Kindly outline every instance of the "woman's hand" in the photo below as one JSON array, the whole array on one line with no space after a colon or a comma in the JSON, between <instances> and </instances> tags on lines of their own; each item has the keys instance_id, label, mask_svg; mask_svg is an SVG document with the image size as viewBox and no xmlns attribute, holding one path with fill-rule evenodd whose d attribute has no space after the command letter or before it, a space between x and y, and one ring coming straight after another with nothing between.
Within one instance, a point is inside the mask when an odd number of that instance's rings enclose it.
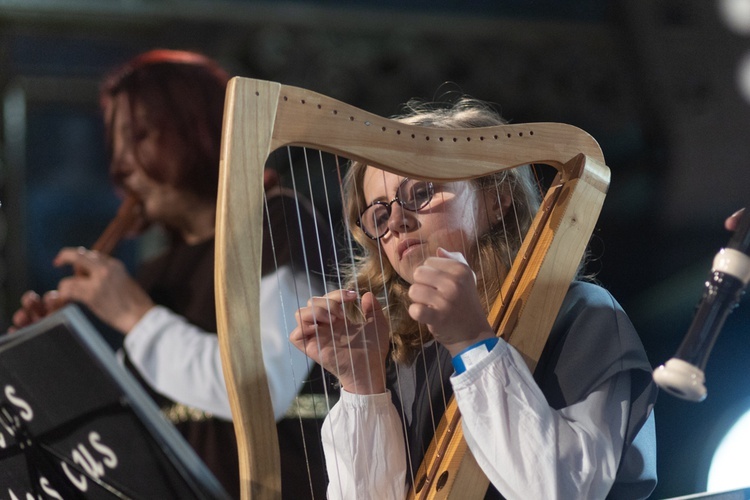
<instances>
[{"instance_id":1,"label":"woman's hand","mask_svg":"<svg viewBox=\"0 0 750 500\"><path fill-rule=\"evenodd\" d=\"M21 298L21 307L13 314L12 321L12 325L9 329L9 332L13 332L37 322L61 307L63 304L59 300L56 291L50 291L41 296L36 292L29 290L24 293Z\"/></svg>"},{"instance_id":2,"label":"woman's hand","mask_svg":"<svg viewBox=\"0 0 750 500\"><path fill-rule=\"evenodd\" d=\"M428 258L415 270L412 284L409 290L409 297L413 302L409 307L409 314L414 320L427 325L434 338L450 351L452 356L481 340L495 336L488 322L477 291L475 276L462 254L449 252L441 248L438 252L438 256Z\"/></svg>"},{"instance_id":3,"label":"woman's hand","mask_svg":"<svg viewBox=\"0 0 750 500\"><path fill-rule=\"evenodd\" d=\"M105 323L125 333L129 332L148 310L155 305L143 289L129 276L122 262L109 256L82 248L63 248L52 262L57 267L70 264L75 270L75 275L62 279L59 284L57 293L61 303L78 302L84 304Z\"/></svg>"},{"instance_id":4,"label":"woman's hand","mask_svg":"<svg viewBox=\"0 0 750 500\"><path fill-rule=\"evenodd\" d=\"M337 376L343 389L350 393L363 394L385 393L385 361L389 348L389 329L387 320L378 301L372 293L368 292L363 295L361 301L361 308L364 318L363 322L355 323L346 318L344 305L358 301L357 293L353 291L338 290L321 297L314 297L309 300L307 306L299 309L296 315L298 325L290 335L291 342L299 349L329 372Z\"/></svg>"}]
</instances>

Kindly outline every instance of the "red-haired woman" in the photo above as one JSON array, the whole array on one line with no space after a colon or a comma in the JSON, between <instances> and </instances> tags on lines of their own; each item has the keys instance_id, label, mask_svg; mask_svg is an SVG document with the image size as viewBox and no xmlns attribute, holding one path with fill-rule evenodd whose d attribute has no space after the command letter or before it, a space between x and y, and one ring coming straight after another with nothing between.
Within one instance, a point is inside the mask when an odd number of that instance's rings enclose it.
<instances>
[{"instance_id":1,"label":"red-haired woman","mask_svg":"<svg viewBox=\"0 0 750 500\"><path fill-rule=\"evenodd\" d=\"M218 350L216 331L214 288L214 237L221 129L227 74L215 61L196 53L155 49L136 57L104 79L100 97L111 156L110 174L120 190L136 195L142 207L143 227L156 224L167 232L169 244L162 254L140 266L136 279L129 276L120 260L81 248L64 248L53 261L56 266L73 265L79 272L61 281L57 290L41 296L29 291L24 295L21 309L14 315L14 326L20 328L47 314L53 304L72 302L83 304L104 323L124 334L125 358L169 417L233 497L239 495L238 466L236 444ZM283 417L310 368L303 353L289 353L285 323L294 324L293 309L287 319L279 305L279 295L296 298L297 290L310 290L306 276L292 270L305 269L300 235L291 234L287 261L265 262L261 297L263 350L275 412L279 423L285 498L306 498L312 493L301 444L283 430ZM281 213L298 210L294 199L277 186L267 189L268 211L264 227L270 223L274 234L287 233ZM330 248L324 231L320 240L323 253ZM325 481L322 467L316 476L313 453L312 476ZM313 294L321 294L323 283L313 282ZM312 209L300 212L303 219L312 217ZM299 421L288 426L299 429ZM270 249L270 237L263 244ZM272 252L263 252L271 261ZM290 358L295 370L289 370ZM310 255L320 255L316 248Z\"/></svg>"}]
</instances>

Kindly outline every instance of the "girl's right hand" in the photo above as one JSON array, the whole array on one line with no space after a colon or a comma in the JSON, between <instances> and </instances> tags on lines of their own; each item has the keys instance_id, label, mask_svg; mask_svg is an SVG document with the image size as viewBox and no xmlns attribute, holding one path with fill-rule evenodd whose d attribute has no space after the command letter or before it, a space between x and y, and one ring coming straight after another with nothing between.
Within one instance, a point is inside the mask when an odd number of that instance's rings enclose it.
<instances>
[{"instance_id":1,"label":"girl's right hand","mask_svg":"<svg viewBox=\"0 0 750 500\"><path fill-rule=\"evenodd\" d=\"M296 315L298 325L290 335L291 342L299 349L329 372L337 376L343 389L348 392L358 394L372 394L385 392L385 362L389 346L389 333L388 322L378 301L372 293L368 292L361 297L361 308L365 321L355 323L345 317L345 304L356 302L358 298L356 291L338 290L321 297L314 297L309 300L307 306L299 309Z\"/></svg>"}]
</instances>

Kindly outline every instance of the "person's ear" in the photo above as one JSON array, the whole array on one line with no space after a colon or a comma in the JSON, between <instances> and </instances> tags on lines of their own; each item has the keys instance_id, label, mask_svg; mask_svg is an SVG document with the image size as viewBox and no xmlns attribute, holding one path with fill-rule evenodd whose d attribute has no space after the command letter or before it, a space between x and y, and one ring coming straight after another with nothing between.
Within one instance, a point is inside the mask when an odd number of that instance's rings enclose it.
<instances>
[{"instance_id":1,"label":"person's ear","mask_svg":"<svg viewBox=\"0 0 750 500\"><path fill-rule=\"evenodd\" d=\"M509 195L503 192L499 193L495 190L490 189L490 190L485 191L486 200L486 205L490 211L491 223L499 221L507 214L511 204L511 199Z\"/></svg>"}]
</instances>

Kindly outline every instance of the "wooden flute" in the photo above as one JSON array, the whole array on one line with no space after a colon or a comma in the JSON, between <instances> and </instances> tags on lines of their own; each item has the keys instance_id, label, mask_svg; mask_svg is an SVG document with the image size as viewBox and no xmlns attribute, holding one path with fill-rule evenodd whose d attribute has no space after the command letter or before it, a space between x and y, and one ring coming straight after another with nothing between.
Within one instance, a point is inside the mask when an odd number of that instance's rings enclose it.
<instances>
[{"instance_id":1,"label":"wooden flute","mask_svg":"<svg viewBox=\"0 0 750 500\"><path fill-rule=\"evenodd\" d=\"M136 223L141 216L141 208L139 200L134 196L129 194L123 200L115 216L92 246L91 249L99 252L103 254L109 255L113 252L120 240L124 238L126 234L134 228Z\"/></svg>"}]
</instances>

